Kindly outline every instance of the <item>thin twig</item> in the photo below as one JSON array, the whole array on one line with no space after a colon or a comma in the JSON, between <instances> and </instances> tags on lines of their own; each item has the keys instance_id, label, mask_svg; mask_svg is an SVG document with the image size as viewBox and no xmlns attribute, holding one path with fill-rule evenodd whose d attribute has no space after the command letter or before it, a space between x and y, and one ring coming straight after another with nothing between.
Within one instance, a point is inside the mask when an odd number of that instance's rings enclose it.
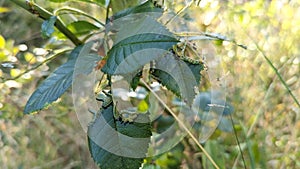
<instances>
[{"instance_id":1,"label":"thin twig","mask_svg":"<svg viewBox=\"0 0 300 169\"><path fill-rule=\"evenodd\" d=\"M198 0L197 5L198 7L200 4L201 0Z\"/></svg>"},{"instance_id":2,"label":"thin twig","mask_svg":"<svg viewBox=\"0 0 300 169\"><path fill-rule=\"evenodd\" d=\"M111 3L111 1L109 1L109 3L106 9L105 23L108 24L109 20L109 14Z\"/></svg>"},{"instance_id":3,"label":"thin twig","mask_svg":"<svg viewBox=\"0 0 300 169\"><path fill-rule=\"evenodd\" d=\"M48 20L51 16L55 16L52 13L43 8L32 1L28 0L11 0L11 1L34 15L36 15L40 18L44 20ZM65 35L68 39L72 41L74 45L78 46L82 44L82 42L68 29L66 27L60 19L58 18L55 23L55 25L59 31Z\"/></svg>"},{"instance_id":4,"label":"thin twig","mask_svg":"<svg viewBox=\"0 0 300 169\"><path fill-rule=\"evenodd\" d=\"M36 69L46 63L65 53L68 51L72 50L68 48L69 49L63 49L57 53L56 53L44 60L44 61L29 69L28 69L21 73L17 76L13 78L4 79L3 82L10 80L15 80L19 78L25 74Z\"/></svg>"},{"instance_id":5,"label":"thin twig","mask_svg":"<svg viewBox=\"0 0 300 169\"><path fill-rule=\"evenodd\" d=\"M179 10L176 14L176 15L171 18L164 24L165 26L170 23L178 16L192 5L194 1L189 2L185 7L184 7Z\"/></svg>"},{"instance_id":6,"label":"thin twig","mask_svg":"<svg viewBox=\"0 0 300 169\"><path fill-rule=\"evenodd\" d=\"M148 89L158 100L167 110L174 118L179 124L188 134L201 150L213 165L216 169L219 169L218 165L215 162L212 158L204 148L199 142L197 139L186 126L178 117L166 104L151 88L143 79L140 80Z\"/></svg>"},{"instance_id":7,"label":"thin twig","mask_svg":"<svg viewBox=\"0 0 300 169\"><path fill-rule=\"evenodd\" d=\"M247 50L247 46L242 44L237 43L234 39L230 39L225 36L219 34L207 32L178 32L180 33L175 33L175 35L183 37L190 37L186 39L191 41L194 40L215 40L226 41L234 44L235 45L244 49Z\"/></svg>"}]
</instances>

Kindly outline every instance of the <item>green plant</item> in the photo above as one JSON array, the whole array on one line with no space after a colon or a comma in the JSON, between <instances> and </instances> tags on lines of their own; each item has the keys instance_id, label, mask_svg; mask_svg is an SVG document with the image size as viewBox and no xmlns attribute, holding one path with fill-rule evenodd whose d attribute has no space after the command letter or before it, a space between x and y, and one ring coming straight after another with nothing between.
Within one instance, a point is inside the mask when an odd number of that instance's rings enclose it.
<instances>
[{"instance_id":1,"label":"green plant","mask_svg":"<svg viewBox=\"0 0 300 169\"><path fill-rule=\"evenodd\" d=\"M110 4L106 1L91 0L33 1L13 1L31 12L27 14L10 1L0 0L0 119L0 168L93 168L94 164L86 145L86 133L77 131L99 125L102 109L112 109L114 115L104 117L117 119L120 127L131 127L143 117L147 118L147 110L151 111L150 118L155 119L151 123L151 133L160 144L156 146L150 145L146 153L151 154L143 159L143 168L215 168L207 157L190 137L176 137L172 135L159 136L173 126L174 131L182 131L180 125L173 125L177 120L162 105L167 106L185 123L187 118L179 117L189 110L179 98L172 95L179 91L162 88L151 93L143 81L149 84L148 75L152 67L149 63L142 69L129 76L124 84L131 84L131 87L119 87L112 75L112 94L109 88L109 78L99 71L108 60L102 58L108 53L117 37L112 36L119 30L117 25L106 25L106 21L116 23L112 16L126 8L138 5L142 1L115 1ZM202 120L196 120L192 128L184 123L195 137L206 144L201 144L212 158L219 168L299 168L299 100L300 91L299 70L299 48L296 44L299 40L300 16L300 3L296 0L288 0L266 1L262 0L244 1L229 1L207 0L196 1L176 0L163 0L152 3L157 7L162 6L164 10L162 17L167 13L171 14L154 25L166 27L177 40L179 36L181 41L168 50L179 58L195 64L200 61L205 63L201 75L199 99L204 101L198 114ZM87 101L77 105L75 114L70 102L70 89L52 106L48 106L38 115L30 115L22 116L24 106L30 93L57 67L67 60L75 46L80 46L73 54L79 51L73 75L79 75L73 79L73 91L86 91L84 95L72 98L76 101ZM226 95L228 103L218 126L215 131L216 123L209 125L208 121L212 116L206 113L212 104L206 91L213 84L226 85L227 89ZM205 62L213 57L222 65L221 73L208 77L206 73L214 68ZM125 104L118 96L128 92L129 88L136 89L129 94L132 106L121 107ZM237 38L240 43L248 45L248 49L244 50L242 45L227 42L228 39L220 34L228 36L232 39ZM182 140L173 148L164 152L166 145L176 145L175 139ZM167 77L163 72L152 69L152 73ZM111 148L127 147L125 140L122 145L116 144ZM164 83L175 90L180 85ZM100 144L96 144L94 149L106 148ZM214 40L211 47L204 39ZM70 70L69 64L75 61L70 58L69 63L64 67ZM159 81L158 77L152 76L150 80ZM153 95L156 91L162 103ZM61 76L62 69L53 73ZM137 27L134 23L127 33ZM110 143L117 139L113 137L106 142ZM143 146L141 153L146 151L147 146ZM152 113L162 111L162 116ZM235 140L233 126L239 143ZM193 32L188 32L186 28L192 28ZM244 157L240 157L239 146ZM230 115L233 107L232 124ZM150 56L145 52L141 56ZM88 90L93 97L88 97ZM125 65L123 70L129 72ZM54 26L53 22L61 22ZM77 116L82 125L78 124ZM127 13L121 15L123 19ZM220 33L213 34L206 31ZM196 32L198 27L201 33ZM158 149L162 154L156 153ZM82 86L85 81L87 86ZM222 83L226 78L226 84ZM205 140L212 134L209 140ZM191 57L198 55L202 57Z\"/></svg>"},{"instance_id":2,"label":"green plant","mask_svg":"<svg viewBox=\"0 0 300 169\"><path fill-rule=\"evenodd\" d=\"M55 101L74 83L74 77L82 75L88 75L92 72L101 72L101 78L95 91L96 95L104 93L104 98L98 99L101 105L99 110L89 110L95 114L92 121L88 127L88 141L91 154L96 163L102 168L139 168L148 156L157 155L150 145L150 139L154 131L162 130L154 126L164 124L159 120L152 122L153 115L156 111L154 104L163 105L165 111L159 116L163 118L167 117L178 122L177 129L188 133L195 143L205 154L214 167L219 168L190 130L194 122L190 124L183 121L189 116L181 118L180 109L184 109L185 114L193 113L194 100L198 95L202 72L206 66L189 39L184 41L185 36L190 36L189 34L183 35L177 34L168 30L166 25L170 23L178 16L180 12L165 21L163 20L158 21L163 13L161 6L152 1L148 1L141 4L139 2L123 0L121 4L111 0L107 5L106 1L86 1L100 6L106 10L105 24L94 17L78 9L62 7L51 12L31 1L12 0L18 5L45 20L41 26L41 31L44 38L56 37L69 39L76 47L71 52L66 62L60 66L50 75L43 82L30 97L25 107L24 113L29 114L39 111ZM113 90L120 89L115 86L119 75L130 85L122 88L126 90L137 92L145 89L144 98L134 98L132 102L133 107L125 107L117 97ZM167 93L168 99L180 99L180 105L167 104L150 86L158 82L168 90L159 89ZM235 42L217 34L201 33L193 36L197 39ZM231 108L222 102L209 104L217 114L218 121L225 110ZM75 21L65 25L61 17L70 13L78 15L86 20ZM132 145L128 137L136 139L142 139L142 141ZM212 118L207 111L201 118L208 119ZM174 167L180 164L178 160L173 164L166 164L166 166ZM89 40L100 34L102 36L96 40ZM237 46L245 48L242 44ZM57 2L67 2L65 1L53 1ZM110 137L111 140L104 140ZM227 114L232 114L230 110ZM160 158L165 158L163 154Z\"/></svg>"}]
</instances>

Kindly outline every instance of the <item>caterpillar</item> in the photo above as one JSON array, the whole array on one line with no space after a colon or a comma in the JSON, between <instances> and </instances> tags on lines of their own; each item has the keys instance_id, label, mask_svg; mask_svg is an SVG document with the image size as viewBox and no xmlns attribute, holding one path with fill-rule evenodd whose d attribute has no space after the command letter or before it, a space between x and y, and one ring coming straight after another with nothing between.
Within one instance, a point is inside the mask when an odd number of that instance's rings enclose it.
<instances>
[{"instance_id":1,"label":"caterpillar","mask_svg":"<svg viewBox=\"0 0 300 169\"><path fill-rule=\"evenodd\" d=\"M182 60L189 63L196 65L197 64L203 64L203 62L202 61L193 59L191 57L187 56L192 53L196 54L197 53L193 50L196 50L196 48L193 43L192 45L191 43L191 45L188 43L181 42L173 46L173 49L172 47L171 52ZM191 51L193 52L190 52Z\"/></svg>"},{"instance_id":2,"label":"caterpillar","mask_svg":"<svg viewBox=\"0 0 300 169\"><path fill-rule=\"evenodd\" d=\"M184 61L185 61L192 64L202 64L202 62L198 60L196 60L186 56L181 56L180 58Z\"/></svg>"},{"instance_id":3,"label":"caterpillar","mask_svg":"<svg viewBox=\"0 0 300 169\"><path fill-rule=\"evenodd\" d=\"M182 60L189 63L194 64L202 64L202 62L198 60L193 59L185 55L185 51L186 51L187 44L185 45L184 46L181 42L181 44L175 45L173 47L170 51L175 55L181 59Z\"/></svg>"}]
</instances>

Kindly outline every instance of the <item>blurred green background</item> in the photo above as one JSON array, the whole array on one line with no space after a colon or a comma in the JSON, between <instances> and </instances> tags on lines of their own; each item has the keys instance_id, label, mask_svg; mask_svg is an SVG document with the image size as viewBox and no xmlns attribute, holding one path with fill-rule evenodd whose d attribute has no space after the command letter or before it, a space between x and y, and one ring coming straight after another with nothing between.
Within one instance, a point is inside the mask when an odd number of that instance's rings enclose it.
<instances>
[{"instance_id":1,"label":"blurred green background","mask_svg":"<svg viewBox=\"0 0 300 169\"><path fill-rule=\"evenodd\" d=\"M221 61L224 73L224 78L227 84L227 100L231 102L235 110L232 115L244 155L247 168L300 168L300 109L293 100L261 53L256 49L255 42L262 49L281 74L295 96L300 101L300 2L296 0L276 0L272 1L258 0L249 1L245 0L222 1L210 0L201 0L197 6L193 5L184 12L184 16L194 22L192 26L204 32L215 32L235 40L239 43L248 46L247 50L238 47L232 43L220 42L215 42L216 55ZM37 114L24 116L22 112L26 102L34 90L43 79L59 65L65 61L66 57L62 55L47 63L40 65L48 55L57 50L73 46L70 42L41 38L40 28L42 21L35 16L18 7L8 0L0 0L0 125L0 168L7 169L23 169L32 168L36 169L57 168L67 169L76 168L96 168L89 154L85 134L80 125L72 106L71 89L53 105ZM241 158L237 158L239 152L233 131L227 132L217 130L204 146L221 168L243 168L243 162ZM167 154L154 162L162 168L199 168L199 162L198 158L202 156L201 151L196 148L191 149L190 140L186 140ZM36 2L49 10L63 6L77 7L104 21L103 9L93 5L78 2L56 3L41 0ZM183 0L165 1L168 7L178 11L188 3ZM212 168L207 160L203 157L204 168ZM18 77L22 72L36 67L36 69Z\"/></svg>"}]
</instances>

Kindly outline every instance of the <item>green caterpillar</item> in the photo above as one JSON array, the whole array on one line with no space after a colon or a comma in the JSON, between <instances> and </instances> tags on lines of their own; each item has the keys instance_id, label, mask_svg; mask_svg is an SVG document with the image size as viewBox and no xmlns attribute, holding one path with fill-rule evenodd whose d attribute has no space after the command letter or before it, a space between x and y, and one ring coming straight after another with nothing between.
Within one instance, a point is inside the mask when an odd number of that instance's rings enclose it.
<instances>
[{"instance_id":1,"label":"green caterpillar","mask_svg":"<svg viewBox=\"0 0 300 169\"><path fill-rule=\"evenodd\" d=\"M192 64L202 64L202 62L198 60L196 60L186 56L181 56L180 58L184 61L185 61Z\"/></svg>"}]
</instances>

